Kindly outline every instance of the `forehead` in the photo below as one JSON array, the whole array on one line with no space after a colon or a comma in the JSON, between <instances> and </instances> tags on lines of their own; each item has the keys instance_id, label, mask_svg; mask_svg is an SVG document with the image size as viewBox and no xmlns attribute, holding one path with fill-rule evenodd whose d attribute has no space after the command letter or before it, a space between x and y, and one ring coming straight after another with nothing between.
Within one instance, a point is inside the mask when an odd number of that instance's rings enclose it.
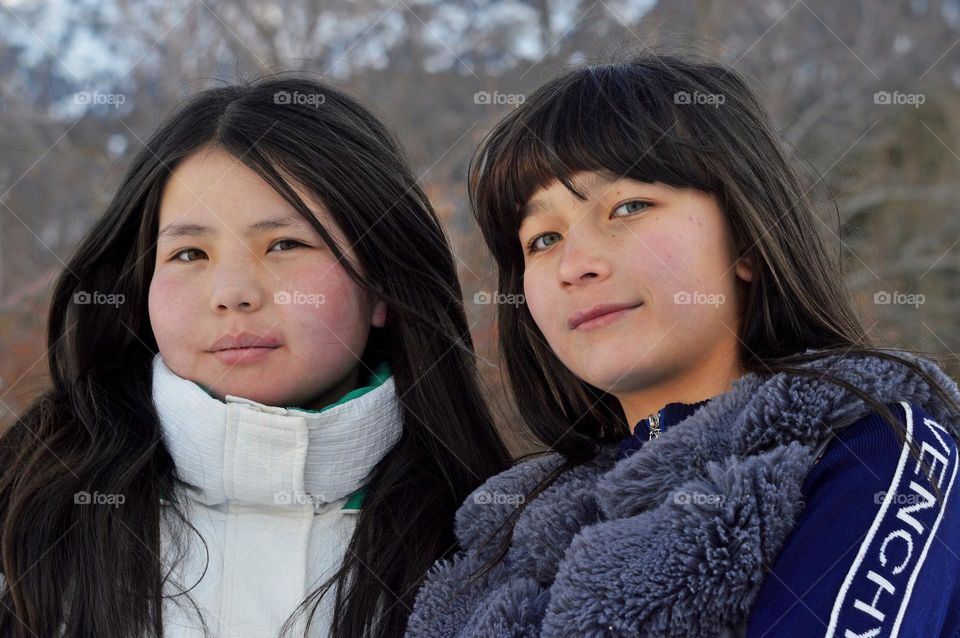
<instances>
[{"instance_id":1,"label":"forehead","mask_svg":"<svg viewBox=\"0 0 960 638\"><path fill-rule=\"evenodd\" d=\"M232 156L220 150L202 150L184 159L174 170L164 187L160 203L161 221L170 216L188 213L200 216L208 216L227 209L239 217L260 209L269 204L274 208L287 208L287 202L254 171Z\"/></svg>"},{"instance_id":2,"label":"forehead","mask_svg":"<svg viewBox=\"0 0 960 638\"><path fill-rule=\"evenodd\" d=\"M172 173L162 193L159 210L159 238L175 236L213 234L218 229L268 230L283 228L310 229L310 225L283 196L275 190L254 171L231 155L219 150L201 150L182 161ZM325 221L323 206L317 205L298 185L290 184L321 222Z\"/></svg>"}]
</instances>

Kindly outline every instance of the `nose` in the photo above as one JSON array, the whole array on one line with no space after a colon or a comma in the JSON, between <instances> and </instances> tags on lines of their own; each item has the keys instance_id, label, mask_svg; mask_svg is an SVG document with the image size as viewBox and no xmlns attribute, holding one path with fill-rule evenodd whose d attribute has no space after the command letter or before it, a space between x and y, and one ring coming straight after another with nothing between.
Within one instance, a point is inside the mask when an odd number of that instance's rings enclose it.
<instances>
[{"instance_id":1,"label":"nose","mask_svg":"<svg viewBox=\"0 0 960 638\"><path fill-rule=\"evenodd\" d=\"M224 277L215 284L211 297L211 306L214 312L223 313L227 311L252 312L261 308L263 304L263 292L261 287L254 277L242 273L234 272L228 277Z\"/></svg>"},{"instance_id":2,"label":"nose","mask_svg":"<svg viewBox=\"0 0 960 638\"><path fill-rule=\"evenodd\" d=\"M558 270L558 278L561 288L585 284L590 281L602 281L610 275L610 263L603 255L600 244L592 239L584 232L579 232L571 229L563 242Z\"/></svg>"}]
</instances>

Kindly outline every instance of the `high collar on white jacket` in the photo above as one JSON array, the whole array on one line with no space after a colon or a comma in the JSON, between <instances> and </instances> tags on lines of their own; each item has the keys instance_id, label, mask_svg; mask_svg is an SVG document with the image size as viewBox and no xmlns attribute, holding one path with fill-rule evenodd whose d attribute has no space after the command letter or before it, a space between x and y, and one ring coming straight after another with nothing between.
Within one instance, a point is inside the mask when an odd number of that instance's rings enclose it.
<instances>
[{"instance_id":1,"label":"high collar on white jacket","mask_svg":"<svg viewBox=\"0 0 960 638\"><path fill-rule=\"evenodd\" d=\"M377 463L394 447L402 435L402 421L393 378L382 366L373 377L371 385L351 392L338 402L319 411L274 407L228 394L223 402L212 396L195 382L182 378L169 369L158 352L153 361L153 399L159 415L164 440L173 457L179 478L195 488L188 491L192 498L208 506L233 501L281 507L301 507L305 502L319 506L342 499L364 486Z\"/></svg>"}]
</instances>

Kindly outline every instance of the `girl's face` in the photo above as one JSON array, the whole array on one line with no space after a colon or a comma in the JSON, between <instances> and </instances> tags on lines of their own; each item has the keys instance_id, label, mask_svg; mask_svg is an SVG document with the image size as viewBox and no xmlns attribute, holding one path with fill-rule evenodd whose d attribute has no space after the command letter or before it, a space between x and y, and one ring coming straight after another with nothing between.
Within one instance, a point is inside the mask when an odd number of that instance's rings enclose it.
<instances>
[{"instance_id":1,"label":"girl's face","mask_svg":"<svg viewBox=\"0 0 960 638\"><path fill-rule=\"evenodd\" d=\"M529 311L559 360L581 379L618 397L631 423L672 401L694 402L725 390L730 379L739 377L737 279L750 280L752 274L745 259L736 263L724 216L714 196L699 191L607 177L600 173L582 172L573 176L574 184L589 197L582 202L557 181L534 193L527 205L518 235L525 252L524 294Z\"/></svg>"},{"instance_id":2,"label":"girl's face","mask_svg":"<svg viewBox=\"0 0 960 638\"><path fill-rule=\"evenodd\" d=\"M314 409L327 405L358 384L358 362L372 326L384 326L386 311L384 302L371 297L351 279L316 230L251 169L220 149L204 149L185 159L173 172L162 194L155 268L149 291L149 316L161 356L173 372L204 387L221 400L229 393L269 405ZM328 213L298 189L299 194L356 265L353 253Z\"/></svg>"}]
</instances>

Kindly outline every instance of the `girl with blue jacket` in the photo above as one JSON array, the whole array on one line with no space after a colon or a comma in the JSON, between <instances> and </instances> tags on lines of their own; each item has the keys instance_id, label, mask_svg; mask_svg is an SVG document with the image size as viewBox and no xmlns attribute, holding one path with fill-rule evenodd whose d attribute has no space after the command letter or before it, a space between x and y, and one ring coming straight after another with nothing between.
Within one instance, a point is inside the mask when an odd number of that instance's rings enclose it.
<instances>
[{"instance_id":1,"label":"girl with blue jacket","mask_svg":"<svg viewBox=\"0 0 960 638\"><path fill-rule=\"evenodd\" d=\"M498 306L501 351L523 421L550 453L524 461L482 484L457 512L456 535L464 551L435 565L418 595L406 635L415 637L596 636L704 637L823 636L957 636L960 629L960 496L956 482L960 393L955 383L930 359L876 345L857 316L830 241L837 239L817 214L805 187L791 169L761 105L737 73L709 60L647 54L628 62L576 68L541 86L487 135L470 168L470 194L483 235L498 264L500 294L523 296L524 303Z\"/></svg>"}]
</instances>

